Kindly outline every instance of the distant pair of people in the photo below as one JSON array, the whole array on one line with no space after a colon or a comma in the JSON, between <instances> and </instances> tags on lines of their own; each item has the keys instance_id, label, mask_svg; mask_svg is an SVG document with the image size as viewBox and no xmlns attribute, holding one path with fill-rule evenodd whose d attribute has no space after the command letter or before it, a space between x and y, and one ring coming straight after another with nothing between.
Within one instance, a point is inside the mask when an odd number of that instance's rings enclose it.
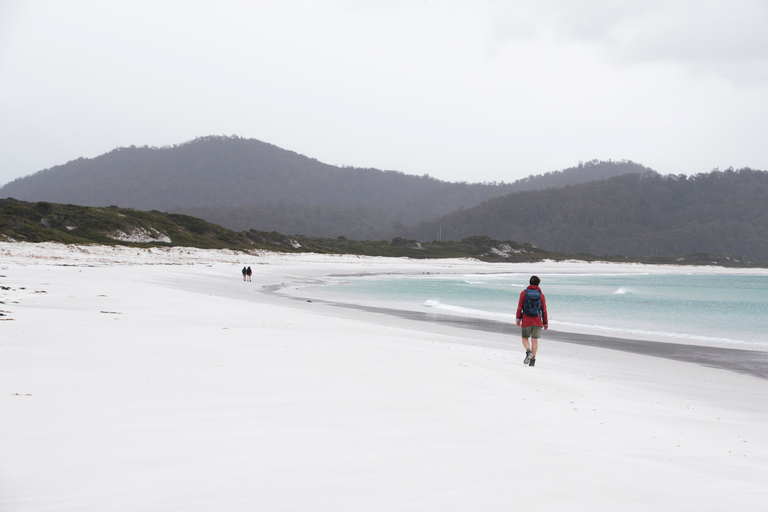
<instances>
[{"instance_id":1,"label":"distant pair of people","mask_svg":"<svg viewBox=\"0 0 768 512\"><path fill-rule=\"evenodd\" d=\"M247 267L243 267L242 272L244 282L245 281L251 281L252 271L251 267L249 266Z\"/></svg>"}]
</instances>

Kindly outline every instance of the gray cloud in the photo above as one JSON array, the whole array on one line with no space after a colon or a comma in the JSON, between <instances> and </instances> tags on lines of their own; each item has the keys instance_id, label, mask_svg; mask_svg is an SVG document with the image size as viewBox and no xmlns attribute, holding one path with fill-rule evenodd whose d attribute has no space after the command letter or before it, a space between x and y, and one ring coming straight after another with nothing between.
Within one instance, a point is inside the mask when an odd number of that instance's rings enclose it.
<instances>
[{"instance_id":1,"label":"gray cloud","mask_svg":"<svg viewBox=\"0 0 768 512\"><path fill-rule=\"evenodd\" d=\"M762 2L518 1L364 2L348 0L238 1L86 1L9 0L0 5L0 182L81 156L92 157L118 146L171 144L210 134L234 134L261 139L333 164L370 166L455 180L511 180L597 158L631 159L665 172L700 172L729 165L768 168L768 152L762 144L768 134L759 119L768 113L766 70L768 43L762 24L768 13Z\"/></svg>"},{"instance_id":2,"label":"gray cloud","mask_svg":"<svg viewBox=\"0 0 768 512\"><path fill-rule=\"evenodd\" d=\"M768 75L768 33L765 29L765 22L768 18L768 3L757 1L744 0L730 2L714 1L642 2L595 2L590 9L560 9L559 28L572 39L587 41L602 46L605 52L618 63L641 64L668 64L685 66L700 72L709 72L731 81L737 85L748 85L753 81L764 81ZM569 11L573 16L561 16Z\"/></svg>"}]
</instances>

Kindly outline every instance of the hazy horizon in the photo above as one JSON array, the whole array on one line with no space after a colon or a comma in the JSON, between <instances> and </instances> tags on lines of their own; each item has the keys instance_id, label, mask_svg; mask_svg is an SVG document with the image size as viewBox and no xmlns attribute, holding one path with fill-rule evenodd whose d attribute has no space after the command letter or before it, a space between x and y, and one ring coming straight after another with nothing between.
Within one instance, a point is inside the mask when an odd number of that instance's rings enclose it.
<instances>
[{"instance_id":1,"label":"hazy horizon","mask_svg":"<svg viewBox=\"0 0 768 512\"><path fill-rule=\"evenodd\" d=\"M174 145L207 135L232 135L257 139L332 165L383 169L453 181L507 181L567 168L589 160L630 160L666 174L692 174L727 167L768 169L767 126L761 121L768 113L768 4L757 1L582 1L523 1L367 2L340 0L272 2L223 1L213 5L198 1L128 2L5 0L0 5L0 184L82 157L93 158L118 147Z\"/></svg>"}]
</instances>

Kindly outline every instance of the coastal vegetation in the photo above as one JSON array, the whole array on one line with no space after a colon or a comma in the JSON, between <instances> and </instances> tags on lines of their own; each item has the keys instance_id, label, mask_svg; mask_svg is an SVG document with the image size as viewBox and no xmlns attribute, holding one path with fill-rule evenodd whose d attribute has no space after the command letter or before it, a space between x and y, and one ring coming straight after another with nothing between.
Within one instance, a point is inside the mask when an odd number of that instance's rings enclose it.
<instances>
[{"instance_id":1,"label":"coastal vegetation","mask_svg":"<svg viewBox=\"0 0 768 512\"><path fill-rule=\"evenodd\" d=\"M42 202L31 203L10 198L0 200L0 241L55 242L67 244L83 244L118 245L140 247L190 247L244 251L262 250L291 253L311 252L325 254L343 254L424 259L429 258L472 258L484 261L517 263L550 260L610 261L684 265L691 264L710 264L735 267L761 266L736 256L713 255L704 253L653 258L645 257L607 256L599 257L589 254L574 254L545 250L528 243L520 243L510 240L500 241L487 236L470 236L457 241L441 240L426 242L396 237L389 241L364 241L348 239L342 236L334 238L309 237L305 235L288 236L277 232L266 232L253 229L245 231L234 231L192 216L156 211L142 211L114 206L98 207Z\"/></svg>"}]
</instances>

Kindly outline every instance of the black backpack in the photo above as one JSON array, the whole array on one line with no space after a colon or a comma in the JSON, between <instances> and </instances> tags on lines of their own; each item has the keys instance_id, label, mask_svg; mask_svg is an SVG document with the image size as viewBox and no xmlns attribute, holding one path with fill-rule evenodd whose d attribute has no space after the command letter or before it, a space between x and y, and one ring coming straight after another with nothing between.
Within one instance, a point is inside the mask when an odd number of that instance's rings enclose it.
<instances>
[{"instance_id":1,"label":"black backpack","mask_svg":"<svg viewBox=\"0 0 768 512\"><path fill-rule=\"evenodd\" d=\"M525 298L523 308L523 313L529 316L536 317L540 316L542 311L541 293L539 290L531 289L525 289Z\"/></svg>"}]
</instances>

